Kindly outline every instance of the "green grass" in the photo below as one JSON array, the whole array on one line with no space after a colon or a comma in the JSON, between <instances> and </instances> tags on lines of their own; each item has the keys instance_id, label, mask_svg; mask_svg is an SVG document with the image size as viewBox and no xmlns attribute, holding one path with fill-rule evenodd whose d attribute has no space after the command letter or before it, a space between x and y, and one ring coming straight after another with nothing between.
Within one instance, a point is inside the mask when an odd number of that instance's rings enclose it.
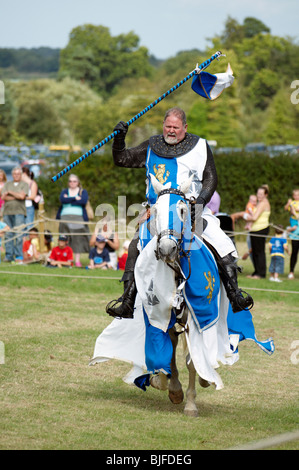
<instances>
[{"instance_id":1,"label":"green grass","mask_svg":"<svg viewBox=\"0 0 299 470\"><path fill-rule=\"evenodd\" d=\"M150 388L146 393L125 384L121 379L130 369L130 365L116 361L112 361L88 367L97 336L112 321L105 311L106 302L120 295L122 287L118 280L121 273L97 271L48 269L38 265L14 266L0 265L0 339L5 345L5 363L0 365L0 449L33 449L178 450L195 450L224 449L298 429L298 364L291 363L292 343L298 339L298 295L276 291L299 291L299 280L285 281L280 284L247 279L245 275L251 271L248 260L240 277L240 285L248 287L255 300L253 315L258 339L264 340L272 335L277 351L271 356L266 355L251 340L240 344L240 360L232 367L221 367L220 372L225 388L219 391L197 387L197 402L200 418L189 418L183 415L184 404L174 406L169 400L167 394ZM188 378L181 347L178 353L181 380L185 390ZM278 447L285 449L299 449L298 442L293 441ZM255 290L272 288L275 292Z\"/></svg>"}]
</instances>

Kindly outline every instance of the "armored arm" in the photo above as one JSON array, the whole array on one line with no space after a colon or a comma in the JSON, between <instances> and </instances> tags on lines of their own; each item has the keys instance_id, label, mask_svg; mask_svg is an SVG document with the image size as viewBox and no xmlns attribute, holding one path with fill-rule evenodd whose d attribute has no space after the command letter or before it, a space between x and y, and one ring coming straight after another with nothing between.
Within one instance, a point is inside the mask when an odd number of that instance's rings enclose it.
<instances>
[{"instance_id":1,"label":"armored arm","mask_svg":"<svg viewBox=\"0 0 299 470\"><path fill-rule=\"evenodd\" d=\"M128 129L128 124L121 120L114 129L114 131L118 130L120 131L114 138L112 148L112 152L115 165L117 166L129 168L144 168L145 166L148 145L149 141L148 140L142 143L137 147L126 149L125 139Z\"/></svg>"}]
</instances>

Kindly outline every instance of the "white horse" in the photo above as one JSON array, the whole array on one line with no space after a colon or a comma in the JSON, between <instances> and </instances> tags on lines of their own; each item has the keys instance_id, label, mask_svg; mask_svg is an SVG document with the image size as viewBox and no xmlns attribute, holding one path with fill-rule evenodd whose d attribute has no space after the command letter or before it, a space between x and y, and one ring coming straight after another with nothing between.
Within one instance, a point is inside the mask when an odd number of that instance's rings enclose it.
<instances>
[{"instance_id":1,"label":"white horse","mask_svg":"<svg viewBox=\"0 0 299 470\"><path fill-rule=\"evenodd\" d=\"M233 365L239 358L237 347L240 340L250 338L257 342L262 349L271 354L275 349L271 338L262 344L256 340L251 313L247 310L234 315L219 277L217 266L212 254L200 238L191 231L190 201L185 197L193 178L191 178L176 189L161 184L151 175L152 183L157 195L157 202L151 209L151 219L140 227L140 254L136 262L135 277L138 294L135 306L134 319L114 320L98 337L90 365L114 358L133 363L133 368L125 378L125 382L136 385L144 390L150 385L161 390L168 390L170 400L175 404L183 402L184 396L176 363L176 352L178 341L178 330L182 331L189 377L184 413L190 416L199 416L195 400L196 396L196 373L203 388L213 384L218 390L224 387L217 370L221 364ZM244 333L244 319L247 328Z\"/></svg>"}]
</instances>

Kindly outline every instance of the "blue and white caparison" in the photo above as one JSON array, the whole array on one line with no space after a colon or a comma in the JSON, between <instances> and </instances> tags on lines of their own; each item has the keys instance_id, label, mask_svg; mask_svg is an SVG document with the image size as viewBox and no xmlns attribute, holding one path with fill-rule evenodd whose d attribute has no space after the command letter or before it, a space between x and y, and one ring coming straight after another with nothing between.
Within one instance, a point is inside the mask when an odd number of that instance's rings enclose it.
<instances>
[{"instance_id":1,"label":"blue and white caparison","mask_svg":"<svg viewBox=\"0 0 299 470\"><path fill-rule=\"evenodd\" d=\"M265 352L270 355L275 350L272 338L262 342L257 340L250 310L233 313L224 288L220 280L216 263L212 254L200 238L191 231L190 201L185 195L188 191L190 180L174 187L167 183L163 185L151 175L151 182L156 192L156 202L151 209L151 218L140 226L140 253L137 259L134 275L138 292L135 304L134 318L120 321L115 318L97 338L92 359L90 365L112 359L118 359L132 364L134 368L123 378L126 383L133 384L144 390L158 377L167 378L169 391L177 390L178 380L177 370L173 366L176 345L173 340L173 326L177 323L182 324L182 313L185 324L181 337L185 338L188 356L189 382L186 407L192 402L191 408L195 409L194 376L191 366L205 384L212 385L218 390L224 387L220 374L216 371L220 365L232 365L239 360L239 343L246 339L252 340ZM193 373L193 384L190 389L190 378Z\"/></svg>"},{"instance_id":2,"label":"blue and white caparison","mask_svg":"<svg viewBox=\"0 0 299 470\"><path fill-rule=\"evenodd\" d=\"M274 350L272 338L260 343L256 338L251 314L248 309L234 315L219 277L218 268L213 255L201 238L192 232L191 221L191 201L185 196L192 182L192 177L182 184L174 188L168 183L162 185L154 176L150 175L152 185L157 195L156 203L151 207L151 218L140 227L140 238L141 252L137 261L135 271L136 285L142 301L146 327L145 353L148 370L152 373L159 371L169 374L172 348L167 332L177 321L175 314L184 304L188 312L188 324L193 340L203 334L212 338L214 329L219 348L224 355L220 362L229 363L234 360L227 358L237 352L237 345L240 340L252 339L266 352L271 355ZM203 354L197 352L198 358L191 357L199 374L210 381L203 371L198 357ZM190 349L196 351L196 347L189 342ZM225 338L225 344L218 344ZM216 351L215 362L219 359ZM219 335L219 328L223 331ZM165 360L161 360L161 354Z\"/></svg>"}]
</instances>

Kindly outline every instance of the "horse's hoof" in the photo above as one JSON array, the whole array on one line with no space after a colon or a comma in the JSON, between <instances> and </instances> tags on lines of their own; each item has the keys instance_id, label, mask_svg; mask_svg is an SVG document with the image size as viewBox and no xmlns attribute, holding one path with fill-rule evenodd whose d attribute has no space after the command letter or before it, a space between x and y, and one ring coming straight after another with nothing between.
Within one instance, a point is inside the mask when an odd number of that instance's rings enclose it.
<instances>
[{"instance_id":1,"label":"horse's hoof","mask_svg":"<svg viewBox=\"0 0 299 470\"><path fill-rule=\"evenodd\" d=\"M182 390L178 390L177 392L169 391L169 397L170 401L174 404L179 404L183 402L184 398L184 394Z\"/></svg>"},{"instance_id":2,"label":"horse's hoof","mask_svg":"<svg viewBox=\"0 0 299 470\"><path fill-rule=\"evenodd\" d=\"M198 378L199 384L201 387L206 388L210 386L210 383L204 379L199 376Z\"/></svg>"},{"instance_id":3,"label":"horse's hoof","mask_svg":"<svg viewBox=\"0 0 299 470\"><path fill-rule=\"evenodd\" d=\"M184 414L189 417L196 418L198 418L199 414L198 415L198 410L193 408L191 409L186 409L185 407L184 412Z\"/></svg>"},{"instance_id":4,"label":"horse's hoof","mask_svg":"<svg viewBox=\"0 0 299 470\"><path fill-rule=\"evenodd\" d=\"M150 384L152 387L162 391L164 391L168 389L168 380L166 375L164 374L158 373L160 374L153 375L150 380Z\"/></svg>"}]
</instances>

